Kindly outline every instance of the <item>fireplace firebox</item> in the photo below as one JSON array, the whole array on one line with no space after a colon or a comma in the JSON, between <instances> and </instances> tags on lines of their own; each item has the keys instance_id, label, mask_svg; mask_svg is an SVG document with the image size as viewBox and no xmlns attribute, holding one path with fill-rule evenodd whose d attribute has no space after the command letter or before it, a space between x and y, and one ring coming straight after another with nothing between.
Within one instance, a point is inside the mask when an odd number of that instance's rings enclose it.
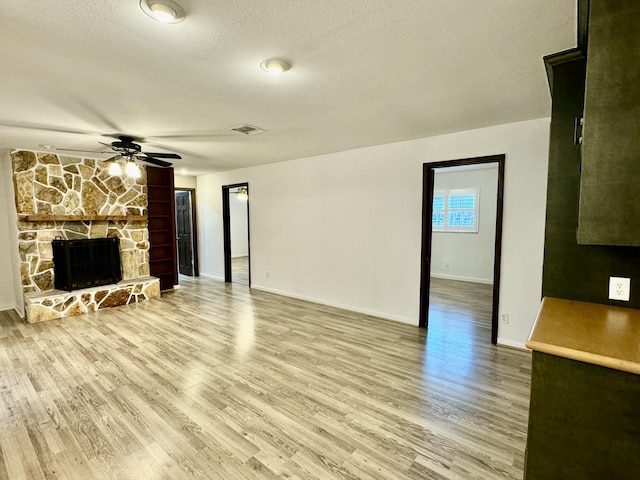
<instances>
[{"instance_id":1,"label":"fireplace firebox","mask_svg":"<svg viewBox=\"0 0 640 480\"><path fill-rule=\"evenodd\" d=\"M119 237L109 237L108 238L73 240L65 240L58 238L52 241L54 268L54 284L56 289L68 291L117 283L122 280L120 260Z\"/></svg>"}]
</instances>

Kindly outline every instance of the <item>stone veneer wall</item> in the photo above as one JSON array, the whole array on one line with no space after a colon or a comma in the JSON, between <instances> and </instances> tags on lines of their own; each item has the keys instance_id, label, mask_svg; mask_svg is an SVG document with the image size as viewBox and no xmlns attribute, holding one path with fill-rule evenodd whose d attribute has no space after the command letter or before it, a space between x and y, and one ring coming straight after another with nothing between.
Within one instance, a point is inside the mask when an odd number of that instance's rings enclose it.
<instances>
[{"instance_id":1,"label":"stone veneer wall","mask_svg":"<svg viewBox=\"0 0 640 480\"><path fill-rule=\"evenodd\" d=\"M16 205L18 216L20 267L24 294L54 290L53 255L51 241L57 237L68 239L100 238L117 235L120 239L122 275L124 280L149 276L149 246L147 220L121 221L56 220L26 221L21 215L37 214L42 215L147 215L147 203L146 171L142 168L143 176L139 179L123 178L116 176L110 176L100 160L65 156L54 154L21 150L11 152Z\"/></svg>"}]
</instances>

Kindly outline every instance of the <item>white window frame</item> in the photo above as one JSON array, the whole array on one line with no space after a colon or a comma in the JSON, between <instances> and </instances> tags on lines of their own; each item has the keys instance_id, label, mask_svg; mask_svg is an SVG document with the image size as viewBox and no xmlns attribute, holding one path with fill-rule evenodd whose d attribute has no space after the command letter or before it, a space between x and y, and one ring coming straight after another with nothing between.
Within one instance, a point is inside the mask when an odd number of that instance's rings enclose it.
<instances>
[{"instance_id":1,"label":"white window frame","mask_svg":"<svg viewBox=\"0 0 640 480\"><path fill-rule=\"evenodd\" d=\"M432 216L432 231L437 232L468 233L478 233L479 229L479 211L480 187L471 187L473 188L453 189L443 190L445 189L434 190L434 198L437 196L443 196L444 200L444 209L433 209ZM475 198L473 209L455 209L455 211L474 211L474 226L469 226L449 225L449 197L453 195L468 195L473 194ZM442 212L444 221L442 226L433 226L433 213Z\"/></svg>"}]
</instances>

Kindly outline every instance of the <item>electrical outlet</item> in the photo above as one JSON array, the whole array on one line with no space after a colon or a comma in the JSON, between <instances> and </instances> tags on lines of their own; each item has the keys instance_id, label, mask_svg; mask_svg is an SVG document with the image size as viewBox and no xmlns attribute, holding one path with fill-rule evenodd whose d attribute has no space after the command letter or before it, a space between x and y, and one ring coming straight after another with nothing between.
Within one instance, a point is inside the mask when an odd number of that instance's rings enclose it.
<instances>
[{"instance_id":1,"label":"electrical outlet","mask_svg":"<svg viewBox=\"0 0 640 480\"><path fill-rule=\"evenodd\" d=\"M448 268L450 267L450 263L448 262L449 261L445 262L444 266L446 267L444 268Z\"/></svg>"},{"instance_id":2,"label":"electrical outlet","mask_svg":"<svg viewBox=\"0 0 640 480\"><path fill-rule=\"evenodd\" d=\"M618 277L610 277L609 288L609 299L613 300L630 301L630 278Z\"/></svg>"},{"instance_id":3,"label":"electrical outlet","mask_svg":"<svg viewBox=\"0 0 640 480\"><path fill-rule=\"evenodd\" d=\"M500 317L500 323L504 324L508 324L509 322L509 314L507 313L502 313Z\"/></svg>"},{"instance_id":4,"label":"electrical outlet","mask_svg":"<svg viewBox=\"0 0 640 480\"><path fill-rule=\"evenodd\" d=\"M270 278L270 273L271 272L267 271L265 273L265 278L268 279Z\"/></svg>"}]
</instances>

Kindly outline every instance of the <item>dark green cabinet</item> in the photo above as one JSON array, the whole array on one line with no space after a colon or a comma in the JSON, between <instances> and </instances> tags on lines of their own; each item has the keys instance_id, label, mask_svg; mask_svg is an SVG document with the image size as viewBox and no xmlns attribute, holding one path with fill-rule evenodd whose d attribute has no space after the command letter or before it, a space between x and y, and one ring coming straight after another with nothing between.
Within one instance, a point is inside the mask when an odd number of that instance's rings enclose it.
<instances>
[{"instance_id":1,"label":"dark green cabinet","mask_svg":"<svg viewBox=\"0 0 640 480\"><path fill-rule=\"evenodd\" d=\"M636 480L640 478L640 376L625 372L533 351L532 381L525 472L525 480Z\"/></svg>"},{"instance_id":2,"label":"dark green cabinet","mask_svg":"<svg viewBox=\"0 0 640 480\"><path fill-rule=\"evenodd\" d=\"M640 23L640 0L590 0L588 35L586 85L582 153L582 160L577 240L579 244L594 245L640 246Z\"/></svg>"},{"instance_id":3,"label":"dark green cabinet","mask_svg":"<svg viewBox=\"0 0 640 480\"><path fill-rule=\"evenodd\" d=\"M574 118L581 116L584 98L585 60L578 52L566 52L545 58L550 68L553 94L548 174L543 276L543 296L586 301L600 304L621 305L620 301L608 300L608 284L610 276L632 277L630 302L625 302L624 306L640 309L640 282L632 280L640 275L640 248L597 245L578 245L576 238L576 226L578 222L578 202L580 190L580 174L581 150L579 145L573 145Z\"/></svg>"}]
</instances>

